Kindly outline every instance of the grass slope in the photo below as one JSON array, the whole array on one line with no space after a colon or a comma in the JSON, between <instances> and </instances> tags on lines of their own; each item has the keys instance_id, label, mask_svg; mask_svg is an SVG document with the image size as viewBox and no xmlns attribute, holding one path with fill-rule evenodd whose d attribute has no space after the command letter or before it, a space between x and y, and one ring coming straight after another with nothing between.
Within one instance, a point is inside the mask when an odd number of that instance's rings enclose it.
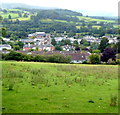
<instances>
[{"instance_id":1,"label":"grass slope","mask_svg":"<svg viewBox=\"0 0 120 115\"><path fill-rule=\"evenodd\" d=\"M109 65L93 65L59 64L46 63L28 62L16 62L10 61L8 62L4 61L3 63L2 61L3 69L3 77L2 92L3 100L2 98L3 109L3 113L117 113L118 111L118 106L110 106L111 95L116 96L117 96L118 84L118 80L117 78L118 74L117 70L118 66L114 65L113 66ZM91 103L92 100L95 103Z\"/></svg>"}]
</instances>

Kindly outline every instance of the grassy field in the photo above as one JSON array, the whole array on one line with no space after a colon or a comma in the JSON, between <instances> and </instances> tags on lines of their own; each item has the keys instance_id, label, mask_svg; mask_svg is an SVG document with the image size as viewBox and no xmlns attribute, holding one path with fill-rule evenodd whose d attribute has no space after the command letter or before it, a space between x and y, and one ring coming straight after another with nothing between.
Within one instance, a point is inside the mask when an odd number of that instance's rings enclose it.
<instances>
[{"instance_id":1,"label":"grassy field","mask_svg":"<svg viewBox=\"0 0 120 115\"><path fill-rule=\"evenodd\" d=\"M5 13L7 14L1 13L1 16L4 18L8 18L9 14L10 15L12 16L10 17L14 19L15 17L15 19L19 17L17 13Z\"/></svg>"},{"instance_id":2,"label":"grassy field","mask_svg":"<svg viewBox=\"0 0 120 115\"><path fill-rule=\"evenodd\" d=\"M78 16L76 16L80 19L78 20L84 20L88 22L94 21L101 22L114 23L116 21L112 20L108 20L96 19L90 17Z\"/></svg>"},{"instance_id":3,"label":"grassy field","mask_svg":"<svg viewBox=\"0 0 120 115\"><path fill-rule=\"evenodd\" d=\"M3 61L2 64L3 73L2 74L3 78L2 91L2 103L3 113L117 113L118 111L118 104L116 104L117 100L118 80L118 66L114 65L92 65L70 64L59 64L31 62L25 62Z\"/></svg>"},{"instance_id":4,"label":"grassy field","mask_svg":"<svg viewBox=\"0 0 120 115\"><path fill-rule=\"evenodd\" d=\"M102 26L92 26L92 28L97 28L98 29ZM82 27L80 26L76 26L77 29L80 29ZM86 25L85 27L87 27Z\"/></svg>"}]
</instances>

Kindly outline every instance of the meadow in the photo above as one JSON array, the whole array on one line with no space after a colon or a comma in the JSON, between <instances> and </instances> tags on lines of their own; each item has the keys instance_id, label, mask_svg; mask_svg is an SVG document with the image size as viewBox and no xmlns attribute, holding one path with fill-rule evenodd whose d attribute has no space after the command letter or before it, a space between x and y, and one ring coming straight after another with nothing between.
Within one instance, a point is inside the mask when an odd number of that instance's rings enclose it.
<instances>
[{"instance_id":1,"label":"meadow","mask_svg":"<svg viewBox=\"0 0 120 115\"><path fill-rule=\"evenodd\" d=\"M3 61L2 64L2 109L3 113L118 113L118 105L117 101L118 95L118 65L95 65L73 64L64 64L50 63L28 62Z\"/></svg>"}]
</instances>

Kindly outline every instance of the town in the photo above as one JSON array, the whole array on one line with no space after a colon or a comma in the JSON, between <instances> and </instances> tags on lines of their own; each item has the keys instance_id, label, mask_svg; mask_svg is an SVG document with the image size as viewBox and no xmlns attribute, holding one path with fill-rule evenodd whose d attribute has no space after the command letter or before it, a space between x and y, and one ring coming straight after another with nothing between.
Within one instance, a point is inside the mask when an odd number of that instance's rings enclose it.
<instances>
[{"instance_id":1,"label":"town","mask_svg":"<svg viewBox=\"0 0 120 115\"><path fill-rule=\"evenodd\" d=\"M13 41L8 38L3 38L3 40L6 44L4 44L0 45L0 52L4 54L6 54L13 50L15 50L24 54L31 55L46 55L61 54L65 56L71 56L72 58L71 62L74 63L82 63L89 60L89 56L90 56L93 51L94 51L98 50L98 46L99 46L101 41L103 38L107 38L109 44L114 44L118 42L118 41L117 37L109 36L104 36L100 38L96 38L92 36L87 35L82 38L75 39L74 37L61 36L59 37L51 37L51 35L44 32L37 32L33 33L27 35L29 36L25 39L21 39L16 42L23 44L22 45L21 49L13 49L11 45L9 45L11 43L16 41ZM92 43L93 45L94 43L94 48L92 49ZM91 48L92 50L92 52L90 51ZM7 44L8 42L9 44Z\"/></svg>"},{"instance_id":2,"label":"town","mask_svg":"<svg viewBox=\"0 0 120 115\"><path fill-rule=\"evenodd\" d=\"M97 1L93 0L86 1L78 0L20 0L22 1L14 0L3 0L7 3L2 3L2 8L0 8L0 27L1 32L0 41L0 51L1 59L0 57L1 68L0 91L0 113L3 114L41 113L66 113L64 114L70 113L91 114L96 113L111 114L115 114L119 113L119 94L120 84L118 79L120 60L120 19L116 14L117 9L120 5L116 0Z\"/></svg>"}]
</instances>

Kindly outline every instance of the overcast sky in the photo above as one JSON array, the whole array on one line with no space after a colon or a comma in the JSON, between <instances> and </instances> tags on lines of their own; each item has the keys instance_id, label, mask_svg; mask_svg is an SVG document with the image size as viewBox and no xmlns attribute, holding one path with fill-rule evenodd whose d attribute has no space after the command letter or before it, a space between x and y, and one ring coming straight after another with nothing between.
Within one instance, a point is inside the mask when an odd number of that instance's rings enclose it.
<instances>
[{"instance_id":1,"label":"overcast sky","mask_svg":"<svg viewBox=\"0 0 120 115\"><path fill-rule=\"evenodd\" d=\"M106 13L105 14L107 13L111 15L112 16L117 16L118 14L118 4L119 0L1 0L4 4L4 2L11 3L24 3L30 5L35 5L45 7L56 7L66 9L75 10L79 11L79 10L84 12L84 10L86 14L90 15L94 14L93 15L95 14L96 16L97 13L102 15L102 14Z\"/></svg>"}]
</instances>

